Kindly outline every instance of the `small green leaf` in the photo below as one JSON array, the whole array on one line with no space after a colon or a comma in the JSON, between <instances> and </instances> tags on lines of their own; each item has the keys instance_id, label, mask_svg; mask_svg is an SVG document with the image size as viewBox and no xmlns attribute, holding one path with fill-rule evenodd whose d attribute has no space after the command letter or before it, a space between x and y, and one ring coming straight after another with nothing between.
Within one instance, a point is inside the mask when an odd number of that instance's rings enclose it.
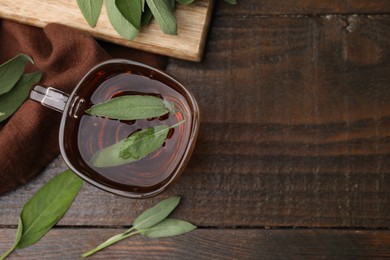
<instances>
[{"instance_id":1,"label":"small green leaf","mask_svg":"<svg viewBox=\"0 0 390 260\"><path fill-rule=\"evenodd\" d=\"M96 104L86 111L87 114L121 120L130 120L143 119L162 116L170 111L166 106L163 99L157 97L151 96L135 95L131 96L127 96L122 96L114 98L102 103Z\"/></svg>"},{"instance_id":2,"label":"small green leaf","mask_svg":"<svg viewBox=\"0 0 390 260\"><path fill-rule=\"evenodd\" d=\"M19 216L18 225L18 226L14 243L12 247L6 252L1 256L0 255L0 260L3 260L7 258L7 256L13 252L18 244L21 238L23 230L23 224L20 217Z\"/></svg>"},{"instance_id":3,"label":"small green leaf","mask_svg":"<svg viewBox=\"0 0 390 260\"><path fill-rule=\"evenodd\" d=\"M175 0L181 4L186 5L190 4L194 2L194 0Z\"/></svg>"},{"instance_id":4,"label":"small green leaf","mask_svg":"<svg viewBox=\"0 0 390 260\"><path fill-rule=\"evenodd\" d=\"M163 1L169 9L173 12L175 10L175 6L176 2L175 0L163 0Z\"/></svg>"},{"instance_id":5,"label":"small green leaf","mask_svg":"<svg viewBox=\"0 0 390 260\"><path fill-rule=\"evenodd\" d=\"M0 111L2 111L0 115L0 122L4 121L14 113L27 98L29 94L31 87L41 79L42 73L40 72L34 72L36 73L27 74L23 75L12 90L5 94L0 96Z\"/></svg>"},{"instance_id":6,"label":"small green leaf","mask_svg":"<svg viewBox=\"0 0 390 260\"><path fill-rule=\"evenodd\" d=\"M86 20L90 26L90 27L94 28L95 27L100 15L103 4L103 0L77 0L77 3L81 12Z\"/></svg>"},{"instance_id":7,"label":"small green leaf","mask_svg":"<svg viewBox=\"0 0 390 260\"><path fill-rule=\"evenodd\" d=\"M173 219L169 218L164 220L150 228L140 233L143 235L152 238L168 237L180 235L188 232L192 231L197 228L196 226L186 221L175 219Z\"/></svg>"},{"instance_id":8,"label":"small green leaf","mask_svg":"<svg viewBox=\"0 0 390 260\"><path fill-rule=\"evenodd\" d=\"M177 35L177 22L176 18L173 13L164 1L158 0L145 0L148 5L153 15L160 27L160 28L164 33L173 35Z\"/></svg>"},{"instance_id":9,"label":"small green leaf","mask_svg":"<svg viewBox=\"0 0 390 260\"><path fill-rule=\"evenodd\" d=\"M15 85L22 75L26 65L29 62L33 63L33 61L30 56L23 54L21 54L6 62L0 65L0 95L2 95L10 91Z\"/></svg>"},{"instance_id":10,"label":"small green leaf","mask_svg":"<svg viewBox=\"0 0 390 260\"><path fill-rule=\"evenodd\" d=\"M174 196L160 202L153 207L145 211L135 219L133 223L133 227L138 230L141 230L149 228L159 223L167 217L178 205L180 201L180 197L178 196Z\"/></svg>"},{"instance_id":11,"label":"small green leaf","mask_svg":"<svg viewBox=\"0 0 390 260\"><path fill-rule=\"evenodd\" d=\"M115 0L115 3L117 8L125 19L132 24L135 28L139 30L140 28L141 22L142 8L143 8L141 0Z\"/></svg>"},{"instance_id":12,"label":"small green leaf","mask_svg":"<svg viewBox=\"0 0 390 260\"><path fill-rule=\"evenodd\" d=\"M118 33L121 36L127 39L132 40L135 38L138 32L138 29L133 26L130 22L126 20L118 9L115 3L115 0L107 0L105 1L106 5L107 13L109 20L111 24Z\"/></svg>"},{"instance_id":13,"label":"small green leaf","mask_svg":"<svg viewBox=\"0 0 390 260\"><path fill-rule=\"evenodd\" d=\"M60 220L70 207L82 186L83 182L79 177L69 170L67 170L52 179L36 193L33 196L24 206L20 217L23 227L22 233L20 237L20 240L16 246L16 248L23 248L32 245L38 241Z\"/></svg>"}]
</instances>

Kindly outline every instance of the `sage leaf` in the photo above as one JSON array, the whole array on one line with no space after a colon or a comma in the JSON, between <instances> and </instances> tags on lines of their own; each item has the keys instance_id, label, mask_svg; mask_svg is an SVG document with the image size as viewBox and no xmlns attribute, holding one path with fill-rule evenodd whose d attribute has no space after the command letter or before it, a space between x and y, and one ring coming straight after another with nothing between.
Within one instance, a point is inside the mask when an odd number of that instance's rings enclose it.
<instances>
[{"instance_id":1,"label":"sage leaf","mask_svg":"<svg viewBox=\"0 0 390 260\"><path fill-rule=\"evenodd\" d=\"M100 16L103 4L103 0L77 0L77 3L81 12L86 20L90 26L90 27L94 28L95 27Z\"/></svg>"},{"instance_id":2,"label":"sage leaf","mask_svg":"<svg viewBox=\"0 0 390 260\"><path fill-rule=\"evenodd\" d=\"M130 120L143 119L161 116L168 113L169 111L165 104L163 99L154 96L138 95L127 95L114 98L102 103L96 104L86 111L87 114L121 120Z\"/></svg>"},{"instance_id":3,"label":"sage leaf","mask_svg":"<svg viewBox=\"0 0 390 260\"><path fill-rule=\"evenodd\" d=\"M152 238L168 237L180 235L188 232L192 231L197 228L196 226L186 221L175 219L174 219L169 218L164 220L150 228L145 230L146 231L141 232L142 235Z\"/></svg>"},{"instance_id":4,"label":"sage leaf","mask_svg":"<svg viewBox=\"0 0 390 260\"><path fill-rule=\"evenodd\" d=\"M118 9L115 3L115 0L107 0L105 1L107 12L107 14L110 22L113 27L118 33L121 36L127 39L132 40L135 38L138 32L138 29L133 26L130 22L126 20Z\"/></svg>"},{"instance_id":5,"label":"sage leaf","mask_svg":"<svg viewBox=\"0 0 390 260\"><path fill-rule=\"evenodd\" d=\"M22 232L20 239L15 248L19 249L24 248L33 244L40 240L63 216L68 210L82 186L83 182L80 178L71 171L67 170L53 178L36 193L33 196L24 206L21 213Z\"/></svg>"},{"instance_id":6,"label":"sage leaf","mask_svg":"<svg viewBox=\"0 0 390 260\"><path fill-rule=\"evenodd\" d=\"M140 28L141 22L141 18L143 6L142 0L115 0L115 3L117 8L125 19L132 24L135 28L139 30Z\"/></svg>"},{"instance_id":7,"label":"sage leaf","mask_svg":"<svg viewBox=\"0 0 390 260\"><path fill-rule=\"evenodd\" d=\"M7 93L0 96L0 111L2 111L0 115L0 122L4 121L14 113L27 98L29 94L31 87L35 84L41 79L42 73L40 72L34 72L36 73L27 74L23 75L13 88Z\"/></svg>"},{"instance_id":8,"label":"sage leaf","mask_svg":"<svg viewBox=\"0 0 390 260\"><path fill-rule=\"evenodd\" d=\"M164 1L158 0L145 0L148 5L161 30L166 34L177 35L177 20L173 13Z\"/></svg>"},{"instance_id":9,"label":"sage leaf","mask_svg":"<svg viewBox=\"0 0 390 260\"><path fill-rule=\"evenodd\" d=\"M134 220L133 224L133 228L140 230L147 229L152 227L159 223L168 217L169 214L177 207L179 203L181 198L178 196L174 196L160 202L153 207L145 211Z\"/></svg>"},{"instance_id":10,"label":"sage leaf","mask_svg":"<svg viewBox=\"0 0 390 260\"><path fill-rule=\"evenodd\" d=\"M158 150L163 144L168 134L170 129L176 127L185 122L184 120L172 126L160 125L142 130L134 133L128 137L114 144L97 151L90 160L90 165L98 168L118 166L134 162L139 160Z\"/></svg>"},{"instance_id":11,"label":"sage leaf","mask_svg":"<svg viewBox=\"0 0 390 260\"><path fill-rule=\"evenodd\" d=\"M174 0L163 0L163 1L169 9L173 12L175 9L175 5L176 1Z\"/></svg>"},{"instance_id":12,"label":"sage leaf","mask_svg":"<svg viewBox=\"0 0 390 260\"><path fill-rule=\"evenodd\" d=\"M194 0L175 0L181 4L186 5L190 4L194 2Z\"/></svg>"},{"instance_id":13,"label":"sage leaf","mask_svg":"<svg viewBox=\"0 0 390 260\"><path fill-rule=\"evenodd\" d=\"M0 65L0 95L2 95L10 91L15 85L22 75L26 65L29 62L33 63L33 61L30 56L23 54L19 54L21 55L18 55L12 59Z\"/></svg>"},{"instance_id":14,"label":"sage leaf","mask_svg":"<svg viewBox=\"0 0 390 260\"><path fill-rule=\"evenodd\" d=\"M18 225L18 226L14 243L12 247L5 253L1 256L0 255L0 260L4 260L7 256L13 252L18 244L21 238L23 230L23 224L20 217L19 216Z\"/></svg>"}]
</instances>

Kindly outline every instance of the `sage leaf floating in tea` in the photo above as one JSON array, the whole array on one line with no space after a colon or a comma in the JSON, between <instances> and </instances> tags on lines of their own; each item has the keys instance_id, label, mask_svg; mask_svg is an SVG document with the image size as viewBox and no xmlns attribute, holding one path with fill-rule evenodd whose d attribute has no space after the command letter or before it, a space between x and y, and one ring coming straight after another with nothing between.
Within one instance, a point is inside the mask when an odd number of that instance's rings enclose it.
<instances>
[{"instance_id":1,"label":"sage leaf floating in tea","mask_svg":"<svg viewBox=\"0 0 390 260\"><path fill-rule=\"evenodd\" d=\"M168 217L171 212L177 207L179 203L181 198L178 196L174 196L160 202L151 208L145 211L136 218L133 222L133 228L138 230L142 230L148 228L149 228L159 223L163 220Z\"/></svg>"},{"instance_id":2,"label":"sage leaf floating in tea","mask_svg":"<svg viewBox=\"0 0 390 260\"><path fill-rule=\"evenodd\" d=\"M160 27L161 31L167 34L173 35L177 35L177 20L173 12L165 2L160 0L145 0L148 5L157 23Z\"/></svg>"},{"instance_id":3,"label":"sage leaf floating in tea","mask_svg":"<svg viewBox=\"0 0 390 260\"><path fill-rule=\"evenodd\" d=\"M113 119L124 120L130 120L143 119L157 117L167 114L170 111L163 99L154 96L140 95L128 95L126 96L122 96L94 105L89 109L85 111L87 114L96 116L105 117Z\"/></svg>"},{"instance_id":4,"label":"sage leaf floating in tea","mask_svg":"<svg viewBox=\"0 0 390 260\"><path fill-rule=\"evenodd\" d=\"M0 95L7 93L14 87L17 82L21 77L24 71L26 64L29 62L33 63L33 61L30 56L23 54L19 54L21 55L18 55L12 59L0 65Z\"/></svg>"},{"instance_id":5,"label":"sage leaf floating in tea","mask_svg":"<svg viewBox=\"0 0 390 260\"><path fill-rule=\"evenodd\" d=\"M131 40L133 40L136 36L138 32L138 29L131 24L121 13L118 9L115 3L115 0L107 0L105 1L107 12L108 17L111 24L118 33L118 34L126 39Z\"/></svg>"},{"instance_id":6,"label":"sage leaf floating in tea","mask_svg":"<svg viewBox=\"0 0 390 260\"><path fill-rule=\"evenodd\" d=\"M83 182L80 178L71 171L67 170L53 178L36 193L33 196L24 206L21 213L15 241L14 245L4 255L0 257L0 259L4 259L15 249L20 249L31 245L37 242L60 220L70 207L82 186Z\"/></svg>"},{"instance_id":7,"label":"sage leaf floating in tea","mask_svg":"<svg viewBox=\"0 0 390 260\"><path fill-rule=\"evenodd\" d=\"M130 1L128 0L115 0L115 4L117 8L125 19L129 22L138 30L140 29L141 22L141 18L144 2L145 1L137 0Z\"/></svg>"},{"instance_id":8,"label":"sage leaf floating in tea","mask_svg":"<svg viewBox=\"0 0 390 260\"><path fill-rule=\"evenodd\" d=\"M151 238L168 237L179 235L192 231L198 227L186 221L175 219L167 218L170 214L178 205L180 201L180 197L174 196L160 202L153 207L145 211L135 219L131 228L122 233L116 235L110 238L95 248L83 254L82 257L87 257L99 251L124 239L135 235L140 234Z\"/></svg>"},{"instance_id":9,"label":"sage leaf floating in tea","mask_svg":"<svg viewBox=\"0 0 390 260\"><path fill-rule=\"evenodd\" d=\"M95 27L99 17L101 13L101 11L103 4L103 0L77 0L77 3L81 12L86 20L90 26L90 27L94 28Z\"/></svg>"},{"instance_id":10,"label":"sage leaf floating in tea","mask_svg":"<svg viewBox=\"0 0 390 260\"><path fill-rule=\"evenodd\" d=\"M13 114L28 97L30 90L32 86L40 81L42 74L41 72L34 72L36 73L26 74L22 75L21 77L14 87L7 93L0 96L0 122L5 120Z\"/></svg>"},{"instance_id":11,"label":"sage leaf floating in tea","mask_svg":"<svg viewBox=\"0 0 390 260\"><path fill-rule=\"evenodd\" d=\"M119 166L137 161L145 157L159 149L162 146L166 139L170 129L176 127L185 122L184 120L172 126L160 125L148 128L134 133L128 137L114 144L97 151L92 157L90 161L90 164L95 167L106 167Z\"/></svg>"},{"instance_id":12,"label":"sage leaf floating in tea","mask_svg":"<svg viewBox=\"0 0 390 260\"><path fill-rule=\"evenodd\" d=\"M186 221L176 219L168 218L149 228L144 231L140 234L151 238L168 237L180 235L191 231L196 229L197 227L194 225Z\"/></svg>"}]
</instances>

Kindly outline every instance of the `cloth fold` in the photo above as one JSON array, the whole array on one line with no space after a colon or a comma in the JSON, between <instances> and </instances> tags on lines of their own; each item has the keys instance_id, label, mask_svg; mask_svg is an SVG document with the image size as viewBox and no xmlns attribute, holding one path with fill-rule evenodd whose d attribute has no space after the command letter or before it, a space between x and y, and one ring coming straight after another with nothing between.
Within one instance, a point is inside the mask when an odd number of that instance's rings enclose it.
<instances>
[{"instance_id":1,"label":"cloth fold","mask_svg":"<svg viewBox=\"0 0 390 260\"><path fill-rule=\"evenodd\" d=\"M138 51L112 44L98 42L88 35L63 25L55 24L50 24L41 29L5 20L0 20L0 64L21 53L29 54L36 64L27 66L26 72L37 70L43 71L42 85L51 86L67 93L71 92L78 82L94 65L111 58L124 58L139 61L162 69L166 64L166 58L152 54ZM33 178L47 166L59 153L58 134L61 114L45 107L33 100L26 100L14 115L7 121L0 124L0 149L1 153L0 160L0 194L11 190Z\"/></svg>"}]
</instances>

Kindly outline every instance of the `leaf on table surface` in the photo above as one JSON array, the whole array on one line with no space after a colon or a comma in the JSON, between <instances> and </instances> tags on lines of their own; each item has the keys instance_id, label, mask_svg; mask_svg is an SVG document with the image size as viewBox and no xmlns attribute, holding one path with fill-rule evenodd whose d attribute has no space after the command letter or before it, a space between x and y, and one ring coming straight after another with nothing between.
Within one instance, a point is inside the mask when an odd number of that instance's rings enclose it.
<instances>
[{"instance_id":1,"label":"leaf on table surface","mask_svg":"<svg viewBox=\"0 0 390 260\"><path fill-rule=\"evenodd\" d=\"M36 193L33 196L24 206L20 217L23 227L21 236L16 248L23 248L32 245L38 241L60 220L70 207L82 186L83 182L80 178L71 171L67 170L53 178Z\"/></svg>"},{"instance_id":2,"label":"leaf on table surface","mask_svg":"<svg viewBox=\"0 0 390 260\"><path fill-rule=\"evenodd\" d=\"M160 202L153 207L145 211L136 218L133 223L133 228L137 229L138 230L146 229L152 227L167 218L170 213L177 207L179 203L181 198L178 196L174 196Z\"/></svg>"},{"instance_id":3,"label":"leaf on table surface","mask_svg":"<svg viewBox=\"0 0 390 260\"><path fill-rule=\"evenodd\" d=\"M20 54L8 61L0 65L0 95L2 95L9 92L15 85L21 77L24 71L26 64L29 62L33 63L33 61L31 57L27 55L24 54Z\"/></svg>"},{"instance_id":4,"label":"leaf on table surface","mask_svg":"<svg viewBox=\"0 0 390 260\"><path fill-rule=\"evenodd\" d=\"M12 89L7 93L0 96L0 122L4 121L14 113L27 98L29 94L31 87L35 84L41 79L42 73L40 72L34 72L36 73L27 74L23 75Z\"/></svg>"},{"instance_id":5,"label":"leaf on table surface","mask_svg":"<svg viewBox=\"0 0 390 260\"><path fill-rule=\"evenodd\" d=\"M115 98L109 100L92 106L90 109L86 110L87 114L121 120L128 120L145 119L154 117L158 117L168 113L169 111L164 100L158 97L153 96L141 95L129 95L127 96L122 96Z\"/></svg>"},{"instance_id":6,"label":"leaf on table surface","mask_svg":"<svg viewBox=\"0 0 390 260\"><path fill-rule=\"evenodd\" d=\"M194 230L198 227L186 221L175 219L169 218L162 221L141 233L143 235L152 238L168 237L180 235Z\"/></svg>"}]
</instances>

